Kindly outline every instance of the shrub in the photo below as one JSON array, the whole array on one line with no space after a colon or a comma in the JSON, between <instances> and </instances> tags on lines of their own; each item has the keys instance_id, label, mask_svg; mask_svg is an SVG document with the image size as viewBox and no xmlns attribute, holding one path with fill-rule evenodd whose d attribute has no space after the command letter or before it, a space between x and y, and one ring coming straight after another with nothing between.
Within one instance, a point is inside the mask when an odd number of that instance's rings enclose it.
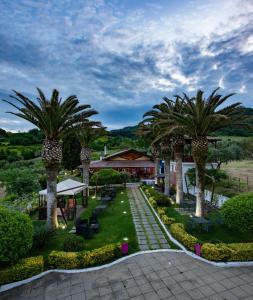
<instances>
[{"instance_id":1,"label":"shrub","mask_svg":"<svg viewBox=\"0 0 253 300\"><path fill-rule=\"evenodd\" d=\"M0 207L0 263L6 263L15 262L21 257L28 253L32 246L33 240L33 225L31 219L25 214L2 207Z\"/></svg>"},{"instance_id":2,"label":"shrub","mask_svg":"<svg viewBox=\"0 0 253 300\"><path fill-rule=\"evenodd\" d=\"M165 195L158 193L157 194L155 198L156 201L158 206L163 206L167 207L171 206L171 202L170 198Z\"/></svg>"},{"instance_id":3,"label":"shrub","mask_svg":"<svg viewBox=\"0 0 253 300\"><path fill-rule=\"evenodd\" d=\"M119 245L115 244L111 244L91 251L84 252L79 254L80 265L83 267L97 265L110 261L115 258L119 257L120 254Z\"/></svg>"},{"instance_id":4,"label":"shrub","mask_svg":"<svg viewBox=\"0 0 253 300\"><path fill-rule=\"evenodd\" d=\"M38 274L42 272L44 268L44 263L42 255L37 257L32 257L24 259L23 259L18 263L17 264L7 268L0 271L0 285L8 283L25 279L33 276Z\"/></svg>"},{"instance_id":5,"label":"shrub","mask_svg":"<svg viewBox=\"0 0 253 300\"><path fill-rule=\"evenodd\" d=\"M38 248L43 248L48 238L49 234L49 232L45 224L40 224L38 225L34 225L33 245L33 248L37 249Z\"/></svg>"},{"instance_id":6,"label":"shrub","mask_svg":"<svg viewBox=\"0 0 253 300\"><path fill-rule=\"evenodd\" d=\"M128 180L130 176L128 173L124 172L119 172L115 170L111 169L101 169L92 175L90 182L91 182L91 185L98 185L115 184L119 184L124 183Z\"/></svg>"},{"instance_id":7,"label":"shrub","mask_svg":"<svg viewBox=\"0 0 253 300\"><path fill-rule=\"evenodd\" d=\"M183 224L181 223L174 223L173 225L172 223L170 229L172 234L175 238L181 242L189 249L193 251L194 251L194 246L198 241L199 240L195 237L191 235L186 232Z\"/></svg>"},{"instance_id":8,"label":"shrub","mask_svg":"<svg viewBox=\"0 0 253 300\"><path fill-rule=\"evenodd\" d=\"M48 264L51 268L68 269L74 269L79 267L78 253L74 252L54 251L53 251L49 254L48 259Z\"/></svg>"},{"instance_id":9,"label":"shrub","mask_svg":"<svg viewBox=\"0 0 253 300\"><path fill-rule=\"evenodd\" d=\"M221 208L221 212L224 218L225 224L229 227L237 230L243 232L248 231L252 231L253 229L253 193L247 193L239 195L238 195L226 201Z\"/></svg>"},{"instance_id":10,"label":"shrub","mask_svg":"<svg viewBox=\"0 0 253 300\"><path fill-rule=\"evenodd\" d=\"M167 215L163 215L161 218L162 222L166 225L170 225L174 223L175 223L175 219L173 218L168 217Z\"/></svg>"},{"instance_id":11,"label":"shrub","mask_svg":"<svg viewBox=\"0 0 253 300\"><path fill-rule=\"evenodd\" d=\"M63 251L69 252L80 251L84 250L85 244L84 239L80 236L78 236L71 234L64 240L63 245Z\"/></svg>"},{"instance_id":12,"label":"shrub","mask_svg":"<svg viewBox=\"0 0 253 300\"><path fill-rule=\"evenodd\" d=\"M166 214L165 209L162 207L158 207L157 210L158 215L161 217Z\"/></svg>"},{"instance_id":13,"label":"shrub","mask_svg":"<svg viewBox=\"0 0 253 300\"><path fill-rule=\"evenodd\" d=\"M220 244L216 244L204 243L201 249L201 253L203 257L209 260L220 261L228 261L231 255L232 250L225 244L221 243Z\"/></svg>"},{"instance_id":14,"label":"shrub","mask_svg":"<svg viewBox=\"0 0 253 300\"><path fill-rule=\"evenodd\" d=\"M253 243L230 243L232 244L227 244L228 247L233 250L231 253L230 261L249 261L253 260Z\"/></svg>"},{"instance_id":15,"label":"shrub","mask_svg":"<svg viewBox=\"0 0 253 300\"><path fill-rule=\"evenodd\" d=\"M115 258L119 257L120 255L119 245L115 244L111 244L91 251L73 252L52 251L48 258L48 265L53 268L66 269L82 268L84 267L96 265L104 263L110 261Z\"/></svg>"}]
</instances>

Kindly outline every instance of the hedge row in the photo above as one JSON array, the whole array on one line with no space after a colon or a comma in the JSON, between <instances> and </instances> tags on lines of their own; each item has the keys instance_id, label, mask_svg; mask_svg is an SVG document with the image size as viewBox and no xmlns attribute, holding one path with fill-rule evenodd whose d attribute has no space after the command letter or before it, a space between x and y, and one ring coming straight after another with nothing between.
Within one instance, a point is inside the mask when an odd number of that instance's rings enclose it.
<instances>
[{"instance_id":1,"label":"hedge row","mask_svg":"<svg viewBox=\"0 0 253 300\"><path fill-rule=\"evenodd\" d=\"M186 232L183 224L181 223L173 223L175 224L171 224L170 229L172 235L185 246L189 249L193 251L194 251L194 247L198 240L197 238L191 235Z\"/></svg>"},{"instance_id":2,"label":"hedge row","mask_svg":"<svg viewBox=\"0 0 253 300\"><path fill-rule=\"evenodd\" d=\"M54 251L53 250L50 254L48 258L48 264L50 268L69 269L82 268L90 266L97 265L110 261L120 256L119 244L111 244L91 251L74 252Z\"/></svg>"},{"instance_id":3,"label":"hedge row","mask_svg":"<svg viewBox=\"0 0 253 300\"><path fill-rule=\"evenodd\" d=\"M143 184L142 189L145 193L149 201L154 208L155 208L158 206L168 207L172 205L172 199L169 197L156 191L156 190L149 186Z\"/></svg>"},{"instance_id":4,"label":"hedge row","mask_svg":"<svg viewBox=\"0 0 253 300\"><path fill-rule=\"evenodd\" d=\"M44 261L42 256L37 256L39 257L32 257L24 259L23 259L18 263L17 264L7 268L0 271L0 285L5 284L12 282L23 280L38 274L42 272L44 268Z\"/></svg>"},{"instance_id":5,"label":"hedge row","mask_svg":"<svg viewBox=\"0 0 253 300\"><path fill-rule=\"evenodd\" d=\"M49 254L48 261L48 265L50 268L67 269L83 268L86 267L103 264L117 258L121 255L119 245L117 244L112 244L90 251L75 252L53 251ZM37 257L32 257L23 259L18 263L10 267L4 269L0 271L0 285L22 280L31 277L40 273L44 270L44 261L42 255Z\"/></svg>"},{"instance_id":6,"label":"hedge row","mask_svg":"<svg viewBox=\"0 0 253 300\"><path fill-rule=\"evenodd\" d=\"M218 244L204 243L201 250L201 253L203 257L209 260L220 261L249 261L253 260L253 243L236 243L226 244L222 243Z\"/></svg>"},{"instance_id":7,"label":"hedge row","mask_svg":"<svg viewBox=\"0 0 253 300\"><path fill-rule=\"evenodd\" d=\"M201 249L201 253L202 257L212 261L253 261L253 243L233 243L229 244L221 243L216 244L208 243L204 243ZM194 247L197 242L198 244L198 239L191 235L186 232L183 224L179 223L173 223L170 227L171 234L185 246L192 251L194 251Z\"/></svg>"}]
</instances>

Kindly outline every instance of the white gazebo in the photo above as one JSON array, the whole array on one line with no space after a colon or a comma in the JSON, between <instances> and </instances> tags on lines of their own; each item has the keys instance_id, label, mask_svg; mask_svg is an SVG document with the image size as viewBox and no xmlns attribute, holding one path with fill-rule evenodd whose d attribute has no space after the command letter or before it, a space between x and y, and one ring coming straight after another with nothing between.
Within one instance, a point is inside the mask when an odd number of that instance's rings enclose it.
<instances>
[{"instance_id":1,"label":"white gazebo","mask_svg":"<svg viewBox=\"0 0 253 300\"><path fill-rule=\"evenodd\" d=\"M78 181L71 179L67 179L63 181L62 181L57 184L57 197L71 196L75 199L74 203L75 203L75 212L76 210L76 198L75 198L76 194L81 193L82 197L82 204L84 205L83 197L83 193L82 193L87 187L87 185ZM47 189L46 189L39 191L39 208L45 208L45 206L47 198ZM66 222L65 217L62 205L59 205L60 210L63 217Z\"/></svg>"}]
</instances>

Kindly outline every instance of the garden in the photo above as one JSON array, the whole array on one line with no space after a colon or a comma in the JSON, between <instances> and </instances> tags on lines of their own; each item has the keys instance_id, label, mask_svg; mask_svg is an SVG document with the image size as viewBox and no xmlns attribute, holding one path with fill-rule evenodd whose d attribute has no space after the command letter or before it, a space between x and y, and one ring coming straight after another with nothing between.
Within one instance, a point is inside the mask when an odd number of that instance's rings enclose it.
<instances>
[{"instance_id":1,"label":"garden","mask_svg":"<svg viewBox=\"0 0 253 300\"><path fill-rule=\"evenodd\" d=\"M171 198L170 205L161 205L161 203L169 203L162 200L165 196L154 189L154 187L143 185L142 188L149 202L157 212L163 222L168 228L172 235L188 249L194 252L196 244L201 245L201 255L208 260L221 261L246 261L253 260L253 238L252 234L253 226L253 193L245 193L234 197L225 202L220 209L216 208L206 212L204 217L207 222L203 223L194 222L194 217L190 214L184 214L180 213L180 207Z\"/></svg>"},{"instance_id":2,"label":"garden","mask_svg":"<svg viewBox=\"0 0 253 300\"><path fill-rule=\"evenodd\" d=\"M115 197L98 215L99 231L91 237L83 238L83 236L69 233L75 224L74 221L68 221L67 227L61 219L59 227L54 233L47 230L45 221L34 220L26 214L3 207L0 210L1 219L0 224L0 230L6 234L1 236L0 251L1 254L0 259L1 263L0 280L0 284L21 280L51 268L65 269L82 268L109 262L118 257L122 256L120 245L124 243L128 245L128 249L127 254L138 251L139 249L126 190L122 187L117 189ZM81 220L89 220L97 206L101 204L100 195L96 195L91 195L88 202L89 206L80 215Z\"/></svg>"}]
</instances>

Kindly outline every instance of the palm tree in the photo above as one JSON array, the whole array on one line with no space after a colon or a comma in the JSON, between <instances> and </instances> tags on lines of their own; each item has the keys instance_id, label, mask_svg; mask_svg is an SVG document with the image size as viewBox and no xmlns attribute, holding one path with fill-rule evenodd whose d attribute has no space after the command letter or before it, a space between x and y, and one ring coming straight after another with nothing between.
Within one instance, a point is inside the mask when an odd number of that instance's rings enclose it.
<instances>
[{"instance_id":1,"label":"palm tree","mask_svg":"<svg viewBox=\"0 0 253 300\"><path fill-rule=\"evenodd\" d=\"M196 202L196 216L203 216L204 191L205 187L205 166L207 158L208 148L208 136L214 133L218 130L229 126L238 125L243 125L243 117L240 111L239 107L241 103L238 102L228 106L221 108L224 104L226 100L234 94L231 94L224 96L217 94L217 89L215 89L206 100L204 97L203 91L199 90L194 98L190 98L184 93L184 100L185 104L183 113L177 112L173 112L172 117L174 121L174 130L178 129L182 130L192 138L192 153L196 166L196 185L197 189Z\"/></svg>"},{"instance_id":2,"label":"palm tree","mask_svg":"<svg viewBox=\"0 0 253 300\"><path fill-rule=\"evenodd\" d=\"M173 148L176 164L176 203L179 204L183 201L183 184L182 163L184 147L184 140L183 131L177 126L175 129L174 125L174 121L172 117L173 112L181 113L183 111L183 107L184 103L180 97L176 95L176 100L171 100L166 97L163 98L162 104L154 105L152 110L145 113L143 117L150 117L145 120L152 123L159 128L159 133L156 138L156 139L161 141L165 140L168 146L171 144ZM168 171L168 165L165 173L165 183L169 184L170 178L169 180L170 174ZM167 166L171 158L168 155L166 162ZM166 152L169 154L171 152ZM169 191L167 189L166 193Z\"/></svg>"},{"instance_id":3,"label":"palm tree","mask_svg":"<svg viewBox=\"0 0 253 300\"><path fill-rule=\"evenodd\" d=\"M82 165L83 175L83 181L87 186L86 201L89 194L89 173L91 157L91 147L93 142L98 138L105 135L106 133L105 126L104 128L100 122L93 122L89 121L87 122L83 122L75 128L75 132L77 139L78 139L81 146L80 156L80 160Z\"/></svg>"},{"instance_id":4,"label":"palm tree","mask_svg":"<svg viewBox=\"0 0 253 300\"><path fill-rule=\"evenodd\" d=\"M47 226L50 231L52 231L58 227L57 216L57 197L56 193L57 179L58 172L62 158L62 151L61 140L64 134L66 134L71 127L78 123L83 122L93 115L97 113L94 109L90 109L90 105L79 105L79 102L76 96L70 96L64 101L59 97L59 93L55 88L53 91L50 99L47 99L43 92L37 87L38 95L37 102L31 100L27 97L16 91L13 91L15 95L10 97L16 101L15 105L12 101L3 100L19 111L17 112L7 112L26 120L33 124L42 131L45 137L42 147L42 159L46 170L47 182Z\"/></svg>"}]
</instances>

